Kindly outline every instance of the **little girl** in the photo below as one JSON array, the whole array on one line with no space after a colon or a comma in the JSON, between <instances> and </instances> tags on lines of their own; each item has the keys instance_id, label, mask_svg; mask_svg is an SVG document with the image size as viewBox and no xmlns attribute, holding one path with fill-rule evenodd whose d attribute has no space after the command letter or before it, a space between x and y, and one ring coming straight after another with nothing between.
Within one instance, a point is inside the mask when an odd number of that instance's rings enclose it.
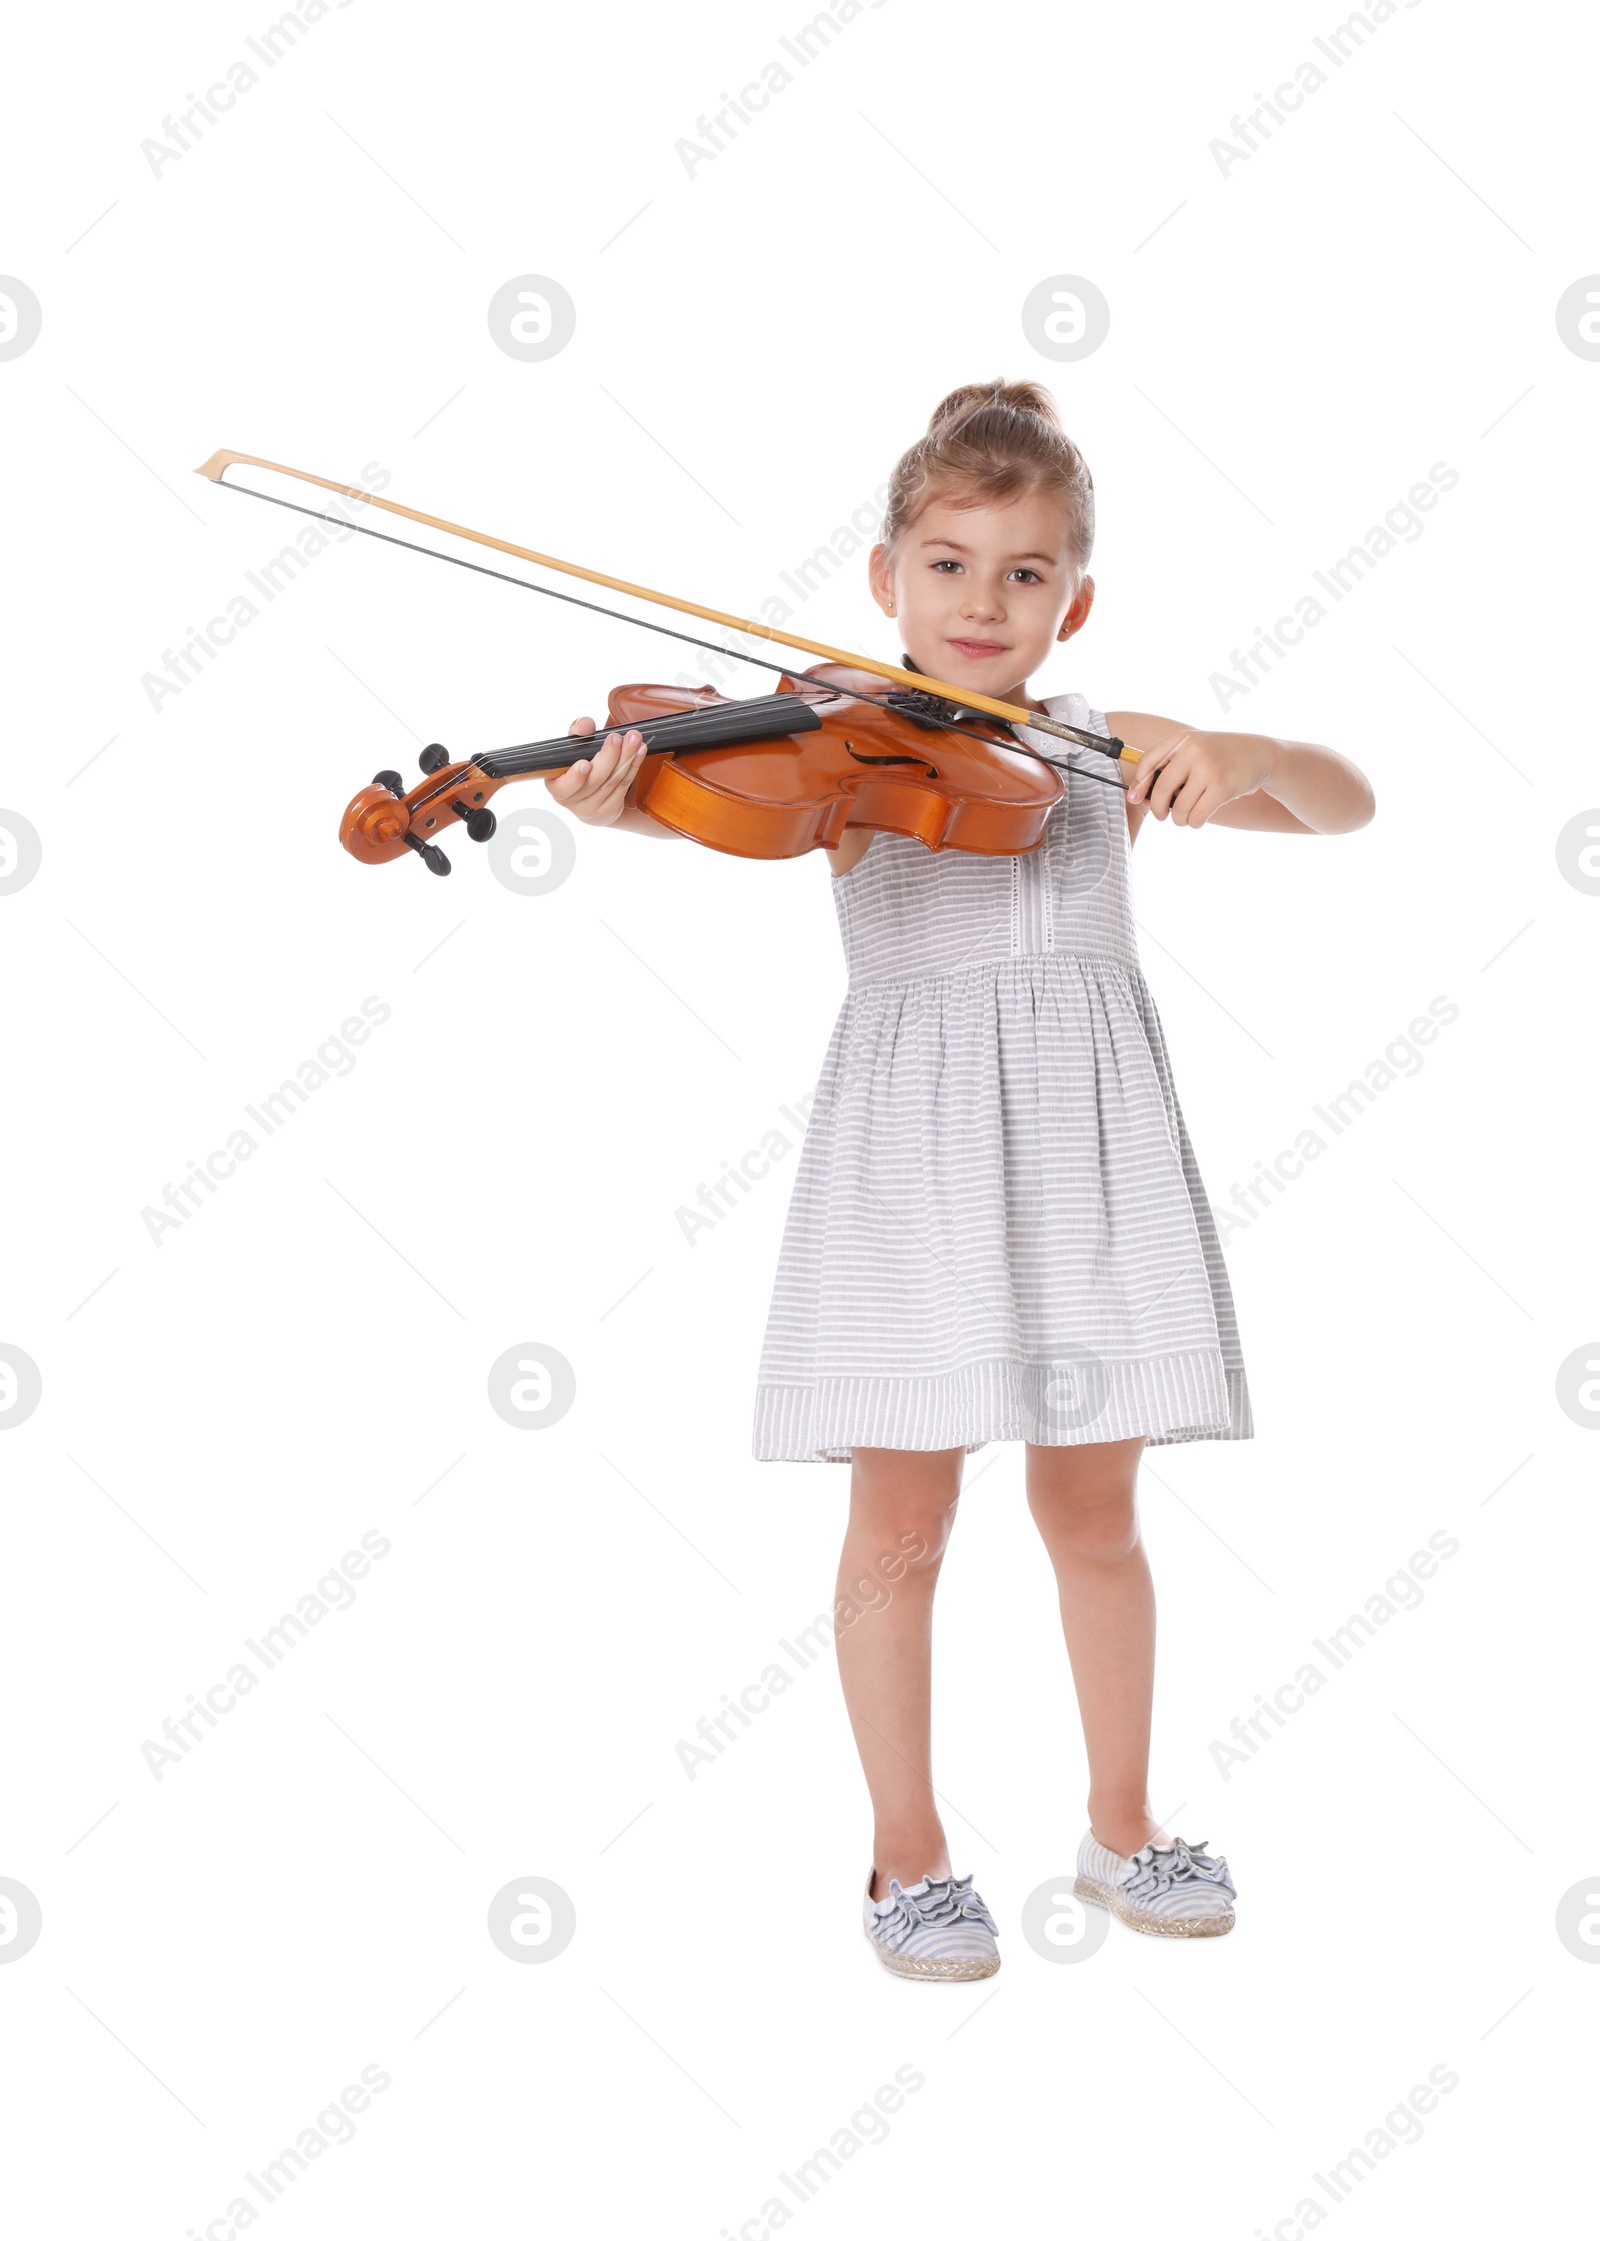
<instances>
[{"instance_id":1,"label":"little girl","mask_svg":"<svg viewBox=\"0 0 1600 2241\"><path fill-rule=\"evenodd\" d=\"M838 1666L875 1819L863 1925L883 1965L904 1977L962 1981L997 1970L996 1926L969 1876L954 1877L931 1781L930 1652L933 1595L961 1491L964 1457L991 1440L1024 1440L1026 1498L1053 1565L1091 1776L1075 1891L1136 1930L1170 1937L1231 1930L1235 1889L1225 1862L1155 1824L1147 1796L1155 1605L1136 1515L1136 1474L1145 1445L1253 1437L1250 1398L1226 1270L1174 1087L1162 1027L1137 959L1128 854L1145 817L1281 833L1349 832L1373 816L1372 788L1349 760L1318 746L1091 708L1078 693L1030 699L1028 679L1092 611L1093 480L1042 386L998 383L955 389L896 467L869 578L874 599L899 626L906 666L1139 749L1131 784L1111 758L1024 727L1022 740L1070 766L1040 849L1007 859L928 849L912 837L850 828L830 865L850 984L823 1063L792 1192L759 1371L753 1448L757 1458L851 1462L851 1503L835 1601ZM556 801L586 822L664 834L629 798L644 742L630 731L546 782Z\"/></svg>"}]
</instances>

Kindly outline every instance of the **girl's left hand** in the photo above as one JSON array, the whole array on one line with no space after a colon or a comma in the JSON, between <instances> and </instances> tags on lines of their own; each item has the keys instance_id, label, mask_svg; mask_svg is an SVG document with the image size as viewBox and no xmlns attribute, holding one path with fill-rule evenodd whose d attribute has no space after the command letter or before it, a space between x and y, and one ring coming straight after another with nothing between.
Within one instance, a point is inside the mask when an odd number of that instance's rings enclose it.
<instances>
[{"instance_id":1,"label":"girl's left hand","mask_svg":"<svg viewBox=\"0 0 1600 2241\"><path fill-rule=\"evenodd\" d=\"M1182 826L1200 827L1229 802L1259 791L1272 769L1272 743L1264 737L1195 731L1174 725L1170 738L1158 745L1143 747L1135 776L1127 791L1128 801L1148 807L1158 817Z\"/></svg>"}]
</instances>

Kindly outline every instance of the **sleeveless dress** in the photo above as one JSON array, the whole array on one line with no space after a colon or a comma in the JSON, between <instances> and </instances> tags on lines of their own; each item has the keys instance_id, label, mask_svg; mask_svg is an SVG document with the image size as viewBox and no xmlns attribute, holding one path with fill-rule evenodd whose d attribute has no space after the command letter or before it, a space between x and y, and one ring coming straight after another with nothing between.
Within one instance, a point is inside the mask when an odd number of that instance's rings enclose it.
<instances>
[{"instance_id":1,"label":"sleeveless dress","mask_svg":"<svg viewBox=\"0 0 1600 2241\"><path fill-rule=\"evenodd\" d=\"M913 838L879 831L855 867L831 881L848 969L848 989L823 1061L793 1184L758 1371L753 1447L757 1460L848 1461L853 1446L972 1451L995 1439L1065 1446L1144 1435L1150 1445L1255 1436L1248 1388L1224 1258L1173 1086L1163 1031L1137 958L1129 879L1129 842L1122 790L1068 772L1041 850L1003 858L929 849ZM1104 716L1071 693L1045 703L1058 719L1109 737ZM1025 729L1022 737L1045 752L1111 773L1095 754Z\"/></svg>"}]
</instances>

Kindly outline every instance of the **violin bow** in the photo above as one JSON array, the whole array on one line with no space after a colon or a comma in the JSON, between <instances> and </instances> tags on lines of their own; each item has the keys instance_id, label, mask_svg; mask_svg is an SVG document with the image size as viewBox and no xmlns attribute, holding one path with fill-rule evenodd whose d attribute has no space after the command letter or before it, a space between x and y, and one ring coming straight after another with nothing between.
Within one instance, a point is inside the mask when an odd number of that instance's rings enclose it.
<instances>
[{"instance_id":1,"label":"violin bow","mask_svg":"<svg viewBox=\"0 0 1600 2241\"><path fill-rule=\"evenodd\" d=\"M237 451L222 448L194 471L224 488L359 531L363 526L224 479L230 466L250 467L304 482L369 507L375 507L422 526L618 593L688 614L737 632L800 651L875 676L926 701L931 697L989 715L1009 725L1023 725L1073 745L1089 747L1123 764L1138 765L1140 752L1113 738L1105 739L1053 717L858 654L624 580L413 509L371 491ZM476 565L367 528L363 532L425 555L468 566ZM1057 758L1041 755L1022 740L1003 741L1052 764ZM549 592L549 587L533 585L518 577L499 576L526 589ZM625 621L643 621L602 607L595 610ZM1075 765L1056 764L1089 777L1100 775ZM775 663L763 664L791 677L797 674ZM732 649L710 647L712 651L732 653ZM1120 779L1102 781L1120 786Z\"/></svg>"}]
</instances>

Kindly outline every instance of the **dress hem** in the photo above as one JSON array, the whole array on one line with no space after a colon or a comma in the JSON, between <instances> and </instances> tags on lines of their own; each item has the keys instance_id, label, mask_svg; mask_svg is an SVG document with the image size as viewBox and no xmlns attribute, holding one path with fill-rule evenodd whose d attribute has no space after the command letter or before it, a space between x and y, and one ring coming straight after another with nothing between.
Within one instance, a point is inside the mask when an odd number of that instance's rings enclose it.
<instances>
[{"instance_id":1,"label":"dress hem","mask_svg":"<svg viewBox=\"0 0 1600 2241\"><path fill-rule=\"evenodd\" d=\"M755 1460L849 1462L855 1445L921 1452L961 1448L969 1454L993 1440L1021 1440L1040 1446L1086 1445L1143 1436L1149 1446L1205 1440L1241 1440L1255 1437L1247 1378L1243 1366L1228 1368L1214 1349L1107 1363L1078 1350L1056 1362L1002 1357L971 1364L935 1377L832 1377L801 1384L759 1383L752 1440Z\"/></svg>"}]
</instances>

